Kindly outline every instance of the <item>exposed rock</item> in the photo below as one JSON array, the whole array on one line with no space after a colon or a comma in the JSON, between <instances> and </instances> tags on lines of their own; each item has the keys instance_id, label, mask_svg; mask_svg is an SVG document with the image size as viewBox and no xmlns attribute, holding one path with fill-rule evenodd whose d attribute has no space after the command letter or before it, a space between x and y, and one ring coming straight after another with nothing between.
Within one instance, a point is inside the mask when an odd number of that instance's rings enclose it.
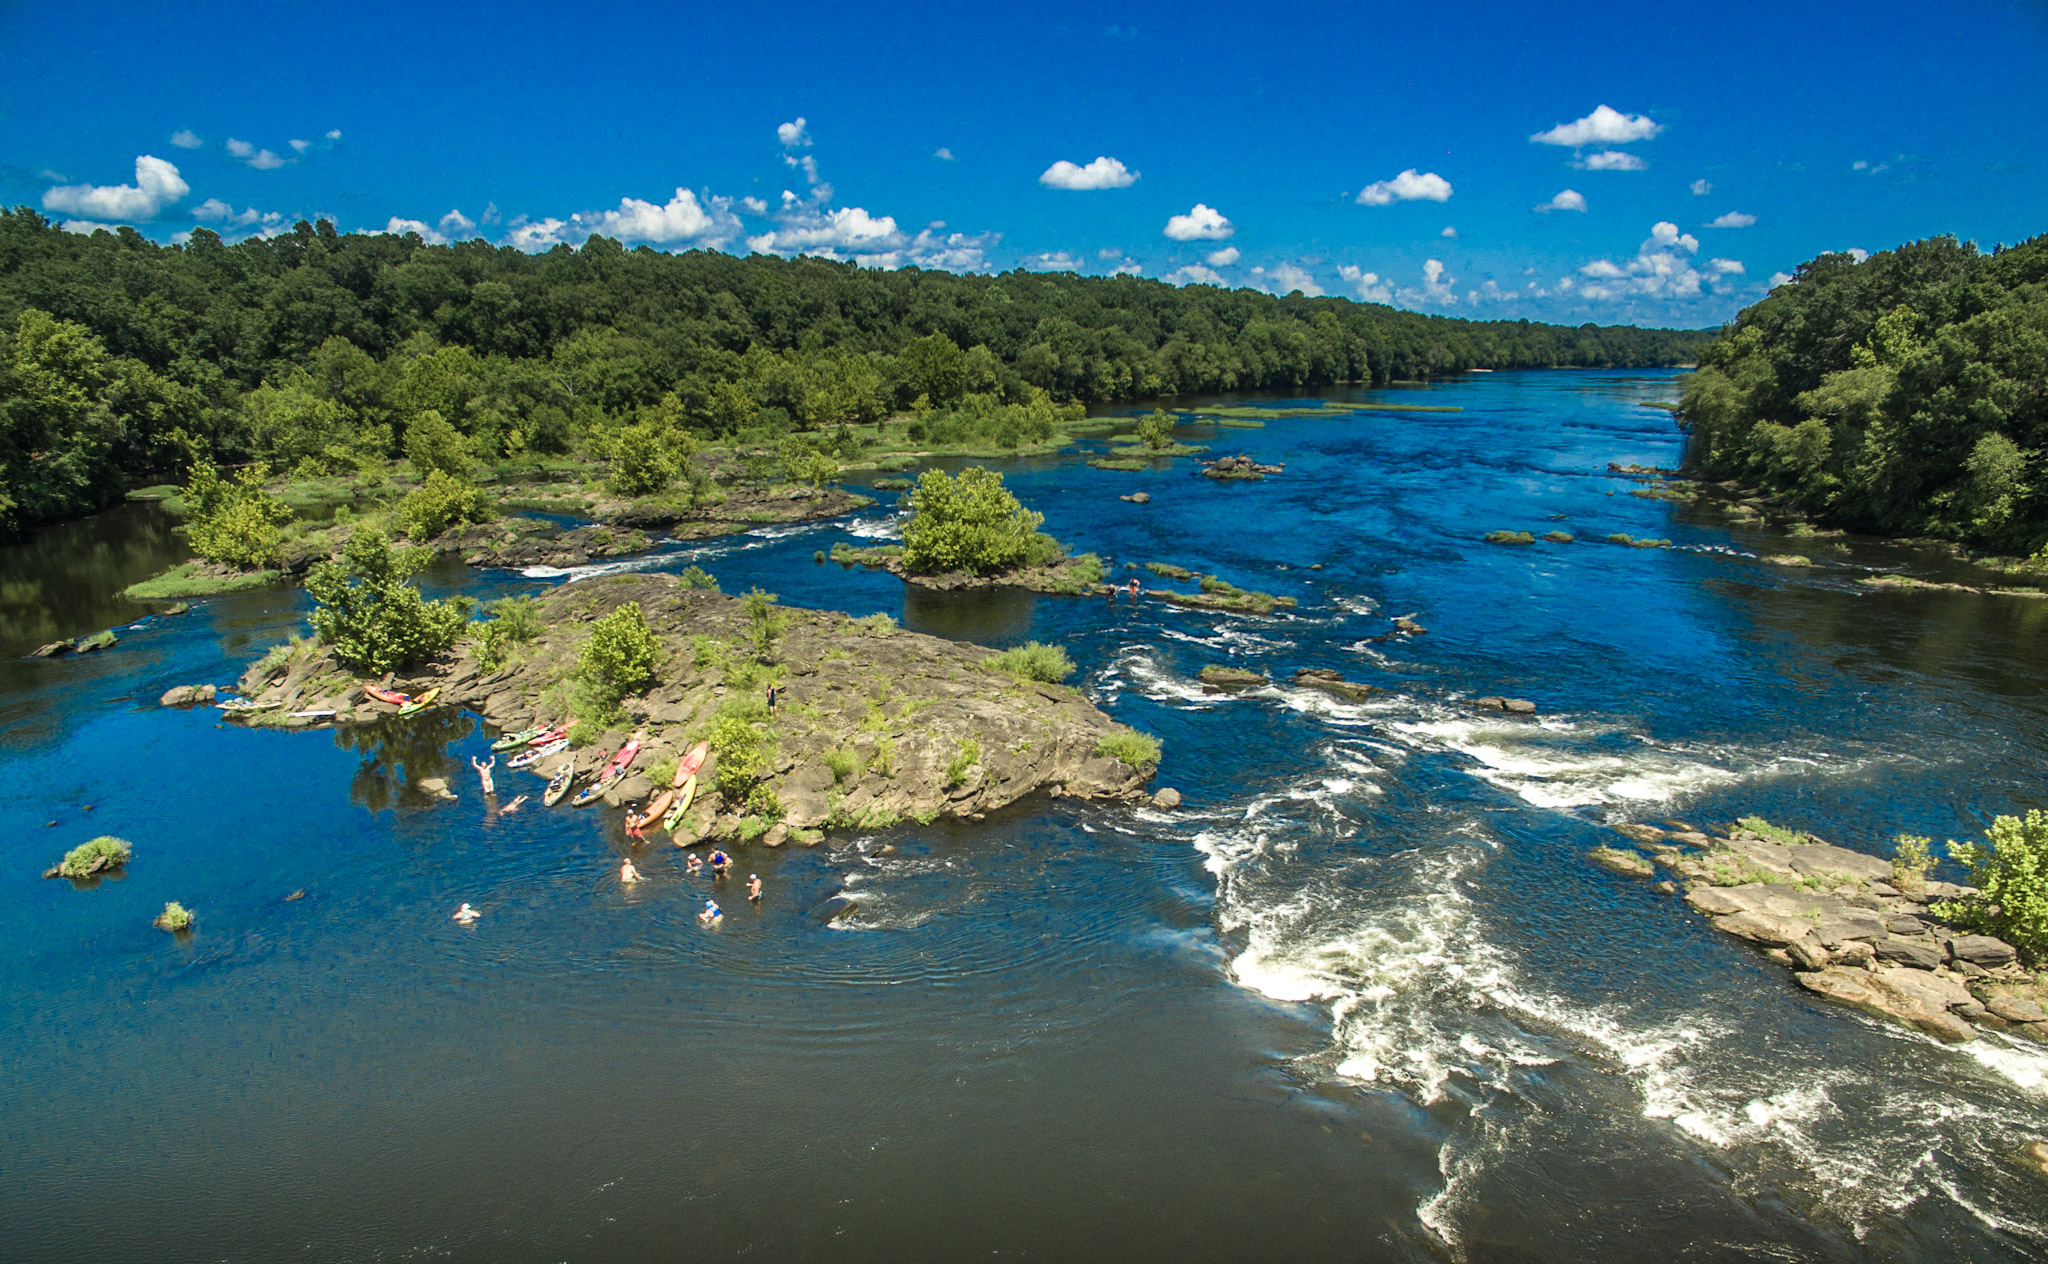
<instances>
[{"instance_id":1,"label":"exposed rock","mask_svg":"<svg viewBox=\"0 0 2048 1264\"><path fill-rule=\"evenodd\" d=\"M1527 700L1494 696L1486 696L1471 700L1471 705L1480 708L1518 715L1534 715L1537 709L1534 703Z\"/></svg>"},{"instance_id":2,"label":"exposed rock","mask_svg":"<svg viewBox=\"0 0 2048 1264\"><path fill-rule=\"evenodd\" d=\"M1617 872L1632 876L1649 877L1655 872L1655 866L1651 861L1632 851L1602 846L1590 850L1587 855L1596 862Z\"/></svg>"},{"instance_id":3,"label":"exposed rock","mask_svg":"<svg viewBox=\"0 0 2048 1264\"><path fill-rule=\"evenodd\" d=\"M1373 691L1374 687L1363 683L1347 681L1336 670L1319 668L1301 668L1294 673L1294 680L1297 685L1321 690L1351 701L1364 701Z\"/></svg>"},{"instance_id":4,"label":"exposed rock","mask_svg":"<svg viewBox=\"0 0 2048 1264\"><path fill-rule=\"evenodd\" d=\"M1152 498L1148 492L1138 492L1118 497L1121 500L1138 504L1148 504Z\"/></svg>"},{"instance_id":5,"label":"exposed rock","mask_svg":"<svg viewBox=\"0 0 2048 1264\"><path fill-rule=\"evenodd\" d=\"M1674 896L1678 894L1678 888L1674 882L1667 880L1656 882L1653 888L1661 894L1668 896Z\"/></svg>"},{"instance_id":6,"label":"exposed rock","mask_svg":"<svg viewBox=\"0 0 2048 1264\"><path fill-rule=\"evenodd\" d=\"M61 656L73 651L73 642L69 640L63 640L45 644L32 651L30 656L40 658L49 658Z\"/></svg>"},{"instance_id":7,"label":"exposed rock","mask_svg":"<svg viewBox=\"0 0 2048 1264\"><path fill-rule=\"evenodd\" d=\"M184 707L215 701L217 694L216 686L211 684L196 686L176 686L166 691L159 699L159 705L163 707Z\"/></svg>"},{"instance_id":8,"label":"exposed rock","mask_svg":"<svg viewBox=\"0 0 2048 1264\"><path fill-rule=\"evenodd\" d=\"M86 637L78 638L73 644L73 652L81 655L95 652L112 646L118 642L118 638L112 630L105 630Z\"/></svg>"},{"instance_id":9,"label":"exposed rock","mask_svg":"<svg viewBox=\"0 0 2048 1264\"><path fill-rule=\"evenodd\" d=\"M1414 620L1411 616L1396 616L1392 621L1397 632L1406 635L1417 635L1426 633L1427 629Z\"/></svg>"},{"instance_id":10,"label":"exposed rock","mask_svg":"<svg viewBox=\"0 0 2048 1264\"><path fill-rule=\"evenodd\" d=\"M1948 1012L1946 1003L1930 1004L1940 999L1941 992L1916 989L1904 983L1902 976L1933 979L1934 975L1890 966L1876 971L1846 969L1834 965L1820 970L1800 973L1796 976L1802 986L1831 1000L1914 1026L1941 1039L1957 1042L1973 1039L1975 1031L1968 1023Z\"/></svg>"},{"instance_id":11,"label":"exposed rock","mask_svg":"<svg viewBox=\"0 0 2048 1264\"><path fill-rule=\"evenodd\" d=\"M1942 966L1946 957L1931 939L1889 936L1872 944L1878 960L1930 971Z\"/></svg>"},{"instance_id":12,"label":"exposed rock","mask_svg":"<svg viewBox=\"0 0 2048 1264\"><path fill-rule=\"evenodd\" d=\"M1162 787L1151 796L1151 803L1153 807L1168 810L1180 807L1182 803L1182 796L1176 789L1169 787Z\"/></svg>"},{"instance_id":13,"label":"exposed rock","mask_svg":"<svg viewBox=\"0 0 2048 1264\"><path fill-rule=\"evenodd\" d=\"M1217 480L1233 480L1258 481L1269 475L1277 475L1284 472L1284 464L1261 464L1253 461L1250 457L1240 454L1218 458L1213 461L1203 463L1203 476Z\"/></svg>"},{"instance_id":14,"label":"exposed rock","mask_svg":"<svg viewBox=\"0 0 2048 1264\"><path fill-rule=\"evenodd\" d=\"M1231 689L1263 685L1271 682L1263 674L1245 669L1218 665L1203 666L1197 677L1213 689Z\"/></svg>"},{"instance_id":15,"label":"exposed rock","mask_svg":"<svg viewBox=\"0 0 2048 1264\"><path fill-rule=\"evenodd\" d=\"M2040 1004L2030 1000L2000 994L1994 996L1985 1003L1989 1012L2009 1022L2022 1024L2048 1022L2048 1011Z\"/></svg>"},{"instance_id":16,"label":"exposed rock","mask_svg":"<svg viewBox=\"0 0 2048 1264\"><path fill-rule=\"evenodd\" d=\"M772 848L779 848L787 842L790 836L790 828L785 824L779 823L772 827L762 836L761 841L763 845Z\"/></svg>"},{"instance_id":17,"label":"exposed rock","mask_svg":"<svg viewBox=\"0 0 2048 1264\"><path fill-rule=\"evenodd\" d=\"M648 551L653 542L647 534L635 529L593 524L564 530L551 523L515 519L503 524L492 524L490 530L512 526L495 542L465 552L465 561L478 567L521 568L539 566L565 568Z\"/></svg>"},{"instance_id":18,"label":"exposed rock","mask_svg":"<svg viewBox=\"0 0 2048 1264\"><path fill-rule=\"evenodd\" d=\"M2011 945L1992 937L1977 935L1959 935L1949 941L1950 956L1959 961L1966 962L1988 969L2012 963L2016 958L2016 951Z\"/></svg>"}]
</instances>

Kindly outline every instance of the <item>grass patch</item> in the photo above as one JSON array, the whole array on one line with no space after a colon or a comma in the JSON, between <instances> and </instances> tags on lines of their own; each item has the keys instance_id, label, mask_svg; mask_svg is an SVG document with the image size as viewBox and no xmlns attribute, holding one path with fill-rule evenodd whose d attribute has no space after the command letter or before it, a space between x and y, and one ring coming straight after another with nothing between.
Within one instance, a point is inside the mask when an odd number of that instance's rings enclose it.
<instances>
[{"instance_id":1,"label":"grass patch","mask_svg":"<svg viewBox=\"0 0 2048 1264\"><path fill-rule=\"evenodd\" d=\"M1106 458L1092 458L1086 463L1089 467L1102 470L1125 472L1140 472L1151 468L1152 462L1146 459Z\"/></svg>"},{"instance_id":2,"label":"grass patch","mask_svg":"<svg viewBox=\"0 0 2048 1264\"><path fill-rule=\"evenodd\" d=\"M854 751L845 748L838 748L825 753L822 760L833 775L835 784L843 784L858 773L860 762Z\"/></svg>"},{"instance_id":3,"label":"grass patch","mask_svg":"<svg viewBox=\"0 0 2048 1264\"><path fill-rule=\"evenodd\" d=\"M1133 768L1157 767L1163 753L1163 746L1158 738L1132 730L1105 735L1097 744L1095 754L1112 757Z\"/></svg>"},{"instance_id":4,"label":"grass patch","mask_svg":"<svg viewBox=\"0 0 2048 1264\"><path fill-rule=\"evenodd\" d=\"M1806 836L1799 831L1777 826L1762 817L1753 815L1741 819L1736 823L1741 827L1771 842L1786 845L1794 845L1807 841Z\"/></svg>"},{"instance_id":5,"label":"grass patch","mask_svg":"<svg viewBox=\"0 0 2048 1264\"><path fill-rule=\"evenodd\" d=\"M878 612L872 615L851 619L851 623L864 629L870 634L884 637L894 634L898 629L898 623L893 617L885 612Z\"/></svg>"},{"instance_id":6,"label":"grass patch","mask_svg":"<svg viewBox=\"0 0 2048 1264\"><path fill-rule=\"evenodd\" d=\"M222 575L214 572L205 562L193 561L178 565L150 579L131 585L125 589L123 595L137 601L179 600L261 587L277 582L280 571L268 569Z\"/></svg>"},{"instance_id":7,"label":"grass patch","mask_svg":"<svg viewBox=\"0 0 2048 1264\"><path fill-rule=\"evenodd\" d=\"M1247 418L1231 417L1215 417L1212 422L1219 427L1238 429L1262 429L1266 426L1266 421Z\"/></svg>"},{"instance_id":8,"label":"grass patch","mask_svg":"<svg viewBox=\"0 0 2048 1264\"><path fill-rule=\"evenodd\" d=\"M944 786L949 790L963 783L966 779L968 771L981 761L981 749L978 743L970 739L962 742L953 758L946 767Z\"/></svg>"},{"instance_id":9,"label":"grass patch","mask_svg":"<svg viewBox=\"0 0 2048 1264\"><path fill-rule=\"evenodd\" d=\"M166 903L163 910L153 922L160 929L171 932L181 932L189 929L194 919L192 912L176 901Z\"/></svg>"},{"instance_id":10,"label":"grass patch","mask_svg":"<svg viewBox=\"0 0 2048 1264\"><path fill-rule=\"evenodd\" d=\"M890 544L867 547L858 547L843 541L834 545L829 555L831 560L845 566L859 565L872 569L884 568L889 561L902 559L905 550L903 545Z\"/></svg>"},{"instance_id":11,"label":"grass patch","mask_svg":"<svg viewBox=\"0 0 2048 1264\"><path fill-rule=\"evenodd\" d=\"M1076 666L1063 647L1033 641L984 659L981 664L984 669L1008 674L1020 680L1045 683L1061 683L1075 672Z\"/></svg>"},{"instance_id":12,"label":"grass patch","mask_svg":"<svg viewBox=\"0 0 2048 1264\"><path fill-rule=\"evenodd\" d=\"M82 844L68 852L56 868L56 875L68 878L84 878L103 871L123 867L132 857L132 845L125 840L110 836L101 836Z\"/></svg>"},{"instance_id":13,"label":"grass patch","mask_svg":"<svg viewBox=\"0 0 2048 1264\"><path fill-rule=\"evenodd\" d=\"M1144 568L1154 574L1163 577L1183 581L1192 579L1195 573L1187 568L1169 563L1157 562L1146 562Z\"/></svg>"},{"instance_id":14,"label":"grass patch","mask_svg":"<svg viewBox=\"0 0 2048 1264\"><path fill-rule=\"evenodd\" d=\"M1527 531L1496 530L1486 534L1484 538L1487 543L1505 545L1532 545L1535 541L1535 536Z\"/></svg>"}]
</instances>

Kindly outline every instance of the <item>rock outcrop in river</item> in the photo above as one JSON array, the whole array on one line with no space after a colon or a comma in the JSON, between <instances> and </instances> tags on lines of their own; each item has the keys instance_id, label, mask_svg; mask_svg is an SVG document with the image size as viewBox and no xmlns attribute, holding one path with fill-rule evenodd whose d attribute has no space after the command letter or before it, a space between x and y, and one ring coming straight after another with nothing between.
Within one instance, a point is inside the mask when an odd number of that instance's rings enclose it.
<instances>
[{"instance_id":1,"label":"rock outcrop in river","mask_svg":"<svg viewBox=\"0 0 2048 1264\"><path fill-rule=\"evenodd\" d=\"M1666 830L1639 823L1615 827L1647 850L1602 847L1592 858L1620 872L1651 878L1660 864L1687 880L1684 899L1717 929L1759 946L1774 960L1793 969L1800 984L1818 995L1912 1026L1944 1040L1969 1041L1980 1028L2011 1030L2048 1044L2048 988L2018 962L2012 946L1992 937L1956 932L1938 920L1929 903L1970 894L1973 889L1931 880L1909 894L1895 885L1893 866L1881 859L1803 835L1738 827L1721 838L1690 829Z\"/></svg>"},{"instance_id":2,"label":"rock outcrop in river","mask_svg":"<svg viewBox=\"0 0 2048 1264\"><path fill-rule=\"evenodd\" d=\"M1085 797L1141 797L1154 769L1134 767L1104 751L1129 732L1071 688L1017 679L987 665L988 649L904 631L885 620L856 620L839 613L789 609L773 668L754 661L750 625L739 599L688 587L669 575L618 575L561 587L541 598L542 635L494 672L483 669L470 642L452 660L429 665L392 683L412 695L439 687L439 705L467 706L504 731L564 722L568 687L589 624L628 602L637 602L664 650L654 684L622 700L625 722L581 748L534 764L530 771L547 776L567 759L584 775L596 767L600 750L617 750L633 728L650 735L633 769L654 770L704 737L727 701L759 698L770 678L780 682L773 712L757 727L772 742L763 781L780 799L787 827L870 826L946 815L974 819L1036 791ZM326 650L309 643L301 652L253 667L240 688L257 710L230 713L246 722L298 728L363 722L396 710L369 699ZM738 831L737 805L722 803L714 791L715 759L700 773L700 798L689 831L716 838ZM652 787L646 776L623 779L605 799L614 804L646 796Z\"/></svg>"}]
</instances>

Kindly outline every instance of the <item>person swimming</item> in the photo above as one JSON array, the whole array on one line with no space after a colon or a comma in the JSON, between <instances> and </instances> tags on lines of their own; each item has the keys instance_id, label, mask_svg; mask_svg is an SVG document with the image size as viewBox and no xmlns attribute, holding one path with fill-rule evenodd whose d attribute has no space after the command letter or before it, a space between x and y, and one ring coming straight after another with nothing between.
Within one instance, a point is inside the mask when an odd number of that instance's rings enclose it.
<instances>
[{"instance_id":1,"label":"person swimming","mask_svg":"<svg viewBox=\"0 0 2048 1264\"><path fill-rule=\"evenodd\" d=\"M762 897L762 883L757 874L750 874L747 890L747 897L750 902L759 903Z\"/></svg>"},{"instance_id":2,"label":"person swimming","mask_svg":"<svg viewBox=\"0 0 2048 1264\"><path fill-rule=\"evenodd\" d=\"M468 902L462 902L451 918L459 924L468 925L480 917L480 912L472 907Z\"/></svg>"},{"instance_id":3,"label":"person swimming","mask_svg":"<svg viewBox=\"0 0 2048 1264\"><path fill-rule=\"evenodd\" d=\"M641 881L641 876L630 858L624 858L619 873L619 878L622 884L632 885Z\"/></svg>"},{"instance_id":4,"label":"person swimming","mask_svg":"<svg viewBox=\"0 0 2048 1264\"><path fill-rule=\"evenodd\" d=\"M502 816L512 814L518 811L523 804L529 799L528 795L520 794L500 809L498 815Z\"/></svg>"},{"instance_id":5,"label":"person swimming","mask_svg":"<svg viewBox=\"0 0 2048 1264\"><path fill-rule=\"evenodd\" d=\"M722 910L716 905L715 901L707 899L704 909L698 916L700 921L707 924L715 923L722 918Z\"/></svg>"},{"instance_id":6,"label":"person swimming","mask_svg":"<svg viewBox=\"0 0 2048 1264\"><path fill-rule=\"evenodd\" d=\"M730 857L721 849L715 848L710 857L710 863L714 873L722 876L730 869L732 862Z\"/></svg>"},{"instance_id":7,"label":"person swimming","mask_svg":"<svg viewBox=\"0 0 2048 1264\"><path fill-rule=\"evenodd\" d=\"M481 761L473 755L470 761L473 767L479 774L483 791L487 795L495 794L495 788L492 773L496 760L494 755L487 762Z\"/></svg>"}]
</instances>

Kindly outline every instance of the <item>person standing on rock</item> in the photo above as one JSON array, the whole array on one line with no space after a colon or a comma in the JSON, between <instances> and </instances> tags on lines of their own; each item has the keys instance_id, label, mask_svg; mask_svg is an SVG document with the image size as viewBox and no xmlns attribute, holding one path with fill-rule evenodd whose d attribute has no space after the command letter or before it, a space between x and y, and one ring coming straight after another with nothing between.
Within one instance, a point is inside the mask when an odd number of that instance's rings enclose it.
<instances>
[{"instance_id":1,"label":"person standing on rock","mask_svg":"<svg viewBox=\"0 0 2048 1264\"><path fill-rule=\"evenodd\" d=\"M487 795L495 795L495 790L492 771L495 766L495 754L487 761L481 761L476 757L472 755L470 762L479 774L483 791Z\"/></svg>"},{"instance_id":2,"label":"person standing on rock","mask_svg":"<svg viewBox=\"0 0 2048 1264\"><path fill-rule=\"evenodd\" d=\"M775 709L777 696L777 686L771 682L766 689L766 702L768 710L773 713Z\"/></svg>"}]
</instances>

